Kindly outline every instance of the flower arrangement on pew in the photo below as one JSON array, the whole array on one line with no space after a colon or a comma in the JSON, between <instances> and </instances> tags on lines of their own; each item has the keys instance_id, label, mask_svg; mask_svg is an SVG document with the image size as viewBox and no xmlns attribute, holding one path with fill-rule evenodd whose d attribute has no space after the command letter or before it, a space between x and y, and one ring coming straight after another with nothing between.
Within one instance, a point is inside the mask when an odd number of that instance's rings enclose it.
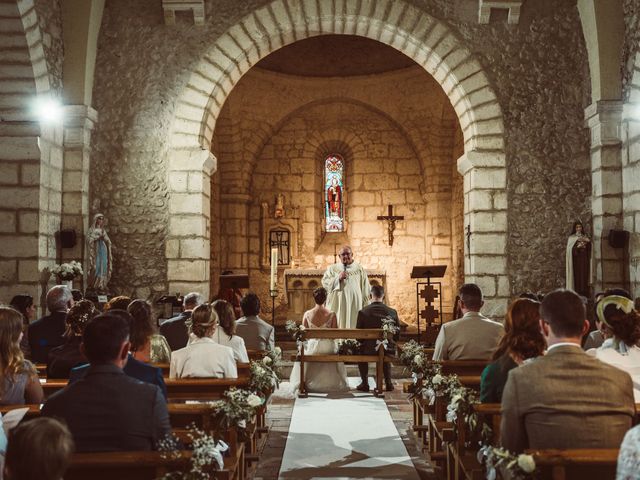
<instances>
[{"instance_id":1,"label":"flower arrangement on pew","mask_svg":"<svg viewBox=\"0 0 640 480\"><path fill-rule=\"evenodd\" d=\"M288 320L285 325L286 330L294 339L298 345L298 346L305 341L305 329L304 325L300 325L296 323L296 322L292 320Z\"/></svg>"},{"instance_id":2,"label":"flower arrangement on pew","mask_svg":"<svg viewBox=\"0 0 640 480\"><path fill-rule=\"evenodd\" d=\"M268 351L261 361L250 361L250 375L249 388L258 395L262 396L266 395L279 387L281 376L281 367L280 363L282 350L277 346L273 351Z\"/></svg>"},{"instance_id":3,"label":"flower arrangement on pew","mask_svg":"<svg viewBox=\"0 0 640 480\"><path fill-rule=\"evenodd\" d=\"M338 341L338 349L337 351L338 355L356 355L360 352L361 344L360 342L354 339L342 339Z\"/></svg>"},{"instance_id":4,"label":"flower arrangement on pew","mask_svg":"<svg viewBox=\"0 0 640 480\"><path fill-rule=\"evenodd\" d=\"M232 388L224 393L224 399L209 403L213 407L212 419L213 427L216 435L216 439L221 439L226 431L233 427L237 428L240 437L246 436L246 427L251 422L257 411L264 403L264 399L249 390Z\"/></svg>"},{"instance_id":5,"label":"flower arrangement on pew","mask_svg":"<svg viewBox=\"0 0 640 480\"><path fill-rule=\"evenodd\" d=\"M400 329L396 324L393 318L389 317L385 317L381 319L384 341L387 342L392 339L394 335L398 333Z\"/></svg>"},{"instance_id":6,"label":"flower arrangement on pew","mask_svg":"<svg viewBox=\"0 0 640 480\"><path fill-rule=\"evenodd\" d=\"M495 480L498 478L507 478L515 480L527 480L535 478L536 465L533 456L526 454L515 455L505 449L488 445L484 445L478 452L478 460L481 464L484 458L486 466L486 476L487 480Z\"/></svg>"},{"instance_id":7,"label":"flower arrangement on pew","mask_svg":"<svg viewBox=\"0 0 640 480\"><path fill-rule=\"evenodd\" d=\"M523 454L515 455L501 448L490 445L492 437L492 430L486 423L481 421L472 405L479 403L478 395L474 390L463 386L456 375L442 375L440 365L429 360L418 342L411 340L404 345L400 354L400 360L412 374L413 384L409 398L425 398L445 397L449 399L447 407L447 421L453 422L456 435L458 426L456 419L462 418L468 431L467 439L469 444L476 441L481 445L478 455L479 463L484 457L487 468L487 480L496 480L497 476L504 477L501 472L507 470L511 478L518 480L525 480L532 479L536 469L535 462L532 456Z\"/></svg>"},{"instance_id":8,"label":"flower arrangement on pew","mask_svg":"<svg viewBox=\"0 0 640 480\"><path fill-rule=\"evenodd\" d=\"M157 480L203 480L211 478L210 475L214 470L222 470L224 466L223 454L229 447L221 440L216 441L212 436L208 435L203 431L193 426L189 426L187 435L190 440L192 448L192 453L189 463L189 470L185 471L176 471L167 473ZM176 437L171 434L158 442L158 448L161 452L165 452L171 458L178 458L182 455L179 447L180 443Z\"/></svg>"}]
</instances>

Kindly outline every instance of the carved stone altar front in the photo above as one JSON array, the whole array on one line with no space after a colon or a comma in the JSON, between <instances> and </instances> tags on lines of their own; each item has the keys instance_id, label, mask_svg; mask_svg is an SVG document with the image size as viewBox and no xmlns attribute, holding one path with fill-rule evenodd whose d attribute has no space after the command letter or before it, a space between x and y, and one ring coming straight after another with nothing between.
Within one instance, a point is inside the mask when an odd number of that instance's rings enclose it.
<instances>
[{"instance_id":1,"label":"carved stone altar front","mask_svg":"<svg viewBox=\"0 0 640 480\"><path fill-rule=\"evenodd\" d=\"M315 307L312 291L322 285L322 278L326 269L286 269L284 272L285 296L288 303L288 309L287 318L300 322L305 311ZM378 270L366 270L371 285L382 285L386 290L386 272Z\"/></svg>"}]
</instances>

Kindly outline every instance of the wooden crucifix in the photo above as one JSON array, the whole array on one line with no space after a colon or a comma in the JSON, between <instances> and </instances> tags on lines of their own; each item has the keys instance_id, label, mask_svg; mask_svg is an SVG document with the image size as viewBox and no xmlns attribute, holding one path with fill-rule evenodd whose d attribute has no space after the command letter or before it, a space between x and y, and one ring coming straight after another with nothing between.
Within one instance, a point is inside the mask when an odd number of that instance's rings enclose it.
<instances>
[{"instance_id":1,"label":"wooden crucifix","mask_svg":"<svg viewBox=\"0 0 640 480\"><path fill-rule=\"evenodd\" d=\"M377 216L377 220L386 221L388 222L388 232L389 246L393 245L394 238L393 234L396 226L396 221L404 220L404 216L393 215L393 205L388 205L388 215L384 216Z\"/></svg>"}]
</instances>

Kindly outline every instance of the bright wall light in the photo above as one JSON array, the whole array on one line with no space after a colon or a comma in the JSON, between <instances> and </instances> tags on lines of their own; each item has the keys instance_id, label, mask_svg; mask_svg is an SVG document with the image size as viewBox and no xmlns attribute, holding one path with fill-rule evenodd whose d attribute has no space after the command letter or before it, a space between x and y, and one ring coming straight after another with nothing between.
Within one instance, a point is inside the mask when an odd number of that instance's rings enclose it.
<instances>
[{"instance_id":1,"label":"bright wall light","mask_svg":"<svg viewBox=\"0 0 640 480\"><path fill-rule=\"evenodd\" d=\"M59 120L62 118L63 112L62 106L60 102L57 98L47 97L39 97L34 101L34 105L33 107L34 113L38 120L46 122L54 122Z\"/></svg>"}]
</instances>

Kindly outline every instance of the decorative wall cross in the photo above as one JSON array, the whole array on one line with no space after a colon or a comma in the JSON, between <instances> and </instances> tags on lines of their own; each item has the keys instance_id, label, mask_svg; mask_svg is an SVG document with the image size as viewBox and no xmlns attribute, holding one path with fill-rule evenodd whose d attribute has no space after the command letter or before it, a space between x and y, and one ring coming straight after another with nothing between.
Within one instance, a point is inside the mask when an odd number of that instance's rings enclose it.
<instances>
[{"instance_id":1,"label":"decorative wall cross","mask_svg":"<svg viewBox=\"0 0 640 480\"><path fill-rule=\"evenodd\" d=\"M431 285L426 285L420 292L420 297L424 299L427 304L424 309L420 313L420 318L425 319L429 327L435 319L439 318L439 312L432 304L439 295L439 292Z\"/></svg>"},{"instance_id":2,"label":"decorative wall cross","mask_svg":"<svg viewBox=\"0 0 640 480\"><path fill-rule=\"evenodd\" d=\"M404 220L404 216L393 215L393 205L388 205L388 215L384 216L377 216L377 220L384 221L388 221L388 232L389 246L393 245L394 238L393 234L396 226L396 221Z\"/></svg>"}]
</instances>

